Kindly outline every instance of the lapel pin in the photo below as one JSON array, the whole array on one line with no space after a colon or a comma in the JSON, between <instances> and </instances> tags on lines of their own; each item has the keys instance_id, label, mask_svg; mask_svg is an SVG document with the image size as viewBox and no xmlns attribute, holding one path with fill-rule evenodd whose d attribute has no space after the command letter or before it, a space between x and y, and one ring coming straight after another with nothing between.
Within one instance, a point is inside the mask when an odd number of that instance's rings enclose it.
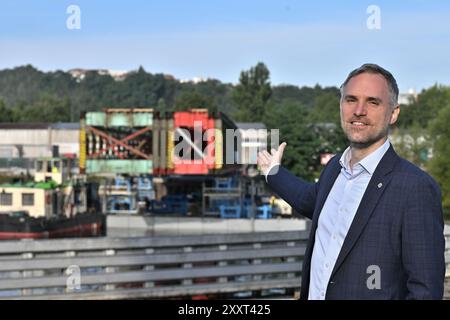
<instances>
[{"instance_id":1,"label":"lapel pin","mask_svg":"<svg viewBox=\"0 0 450 320\"><path fill-rule=\"evenodd\" d=\"M381 182L378 184L378 188L381 188L382 187L382 183Z\"/></svg>"}]
</instances>

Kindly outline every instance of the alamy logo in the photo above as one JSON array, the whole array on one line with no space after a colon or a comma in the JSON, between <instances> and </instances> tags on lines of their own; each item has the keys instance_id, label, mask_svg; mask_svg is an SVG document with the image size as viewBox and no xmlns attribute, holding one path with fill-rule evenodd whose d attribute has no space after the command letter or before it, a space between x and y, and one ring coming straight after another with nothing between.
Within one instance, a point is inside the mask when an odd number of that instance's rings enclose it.
<instances>
[{"instance_id":1,"label":"alamy logo","mask_svg":"<svg viewBox=\"0 0 450 320\"><path fill-rule=\"evenodd\" d=\"M66 13L71 15L66 19L66 28L70 30L81 29L81 10L79 6L77 5L71 5L67 7L66 12Z\"/></svg>"},{"instance_id":2,"label":"alamy logo","mask_svg":"<svg viewBox=\"0 0 450 320\"><path fill-rule=\"evenodd\" d=\"M366 284L368 289L371 290L377 289L381 289L381 270L379 266L377 265L369 265L367 269L367 274L369 274L370 275L367 280Z\"/></svg>"},{"instance_id":3,"label":"alamy logo","mask_svg":"<svg viewBox=\"0 0 450 320\"><path fill-rule=\"evenodd\" d=\"M66 275L68 275L68 277L66 281L66 287L68 291L73 291L82 289L81 288L81 274L80 267L76 265L70 265L66 270Z\"/></svg>"},{"instance_id":4,"label":"alamy logo","mask_svg":"<svg viewBox=\"0 0 450 320\"><path fill-rule=\"evenodd\" d=\"M379 6L375 5L371 5L367 7L366 13L371 15L367 18L366 24L368 29L371 30L380 30L381 28L381 11Z\"/></svg>"},{"instance_id":5,"label":"alamy logo","mask_svg":"<svg viewBox=\"0 0 450 320\"><path fill-rule=\"evenodd\" d=\"M173 162L176 164L212 164L216 163L225 164L243 164L242 154L246 154L246 164L257 164L257 156L258 152L266 149L269 144L271 148L278 148L279 142L279 129L273 129L269 130L263 129L250 129L245 132L249 137L243 137L240 130L230 129L226 129L225 133L216 129L209 129L203 130L202 121L194 121L194 127L190 130L183 128L175 128L173 136L174 147L173 152Z\"/></svg>"}]
</instances>

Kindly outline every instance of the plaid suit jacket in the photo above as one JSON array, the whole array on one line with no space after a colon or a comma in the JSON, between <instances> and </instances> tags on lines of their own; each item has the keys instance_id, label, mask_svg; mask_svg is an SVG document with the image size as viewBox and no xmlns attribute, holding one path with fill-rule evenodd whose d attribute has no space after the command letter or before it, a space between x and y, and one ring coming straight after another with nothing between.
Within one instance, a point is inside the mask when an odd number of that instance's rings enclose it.
<instances>
[{"instance_id":1,"label":"plaid suit jacket","mask_svg":"<svg viewBox=\"0 0 450 320\"><path fill-rule=\"evenodd\" d=\"M367 187L339 254L327 287L326 299L442 299L445 273L445 239L443 233L444 224L441 203L441 195L439 187L429 175L414 165L398 156L391 145L379 163ZM268 185L298 212L308 218L312 219L311 230L303 262L301 292L301 299L308 299L311 260L319 216L326 199L341 169L338 154L325 167L317 183L312 184L295 177L280 165L276 174L268 175ZM375 271L378 275L379 285L373 285Z\"/></svg>"}]
</instances>

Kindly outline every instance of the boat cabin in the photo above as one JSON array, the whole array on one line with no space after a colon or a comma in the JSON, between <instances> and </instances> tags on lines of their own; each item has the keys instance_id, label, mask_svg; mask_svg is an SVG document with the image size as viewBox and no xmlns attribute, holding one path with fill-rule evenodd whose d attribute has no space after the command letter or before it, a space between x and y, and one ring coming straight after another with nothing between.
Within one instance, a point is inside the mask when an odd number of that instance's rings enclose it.
<instances>
[{"instance_id":1,"label":"boat cabin","mask_svg":"<svg viewBox=\"0 0 450 320\"><path fill-rule=\"evenodd\" d=\"M5 184L0 185L0 213L9 214L19 211L27 212L30 217L42 217L49 218L61 214L69 216L75 212L72 204L82 202L82 194L80 194L80 189L70 183L71 173L71 168L73 159L58 157L53 158L40 158L36 160L35 165L36 170L35 172L34 181ZM82 210L86 210L83 206Z\"/></svg>"},{"instance_id":2,"label":"boat cabin","mask_svg":"<svg viewBox=\"0 0 450 320\"><path fill-rule=\"evenodd\" d=\"M11 213L19 211L24 211L28 212L28 215L34 217L44 217L49 218L54 215L57 215L62 200L61 193L55 182L51 181L49 182L34 182L11 184L6 184L0 185L0 213Z\"/></svg>"},{"instance_id":3,"label":"boat cabin","mask_svg":"<svg viewBox=\"0 0 450 320\"><path fill-rule=\"evenodd\" d=\"M61 157L54 157L50 158L40 158L36 160L35 165L35 176L34 178L35 182L44 182L52 180L53 181L60 185L69 180L71 176L72 161L75 159Z\"/></svg>"}]
</instances>

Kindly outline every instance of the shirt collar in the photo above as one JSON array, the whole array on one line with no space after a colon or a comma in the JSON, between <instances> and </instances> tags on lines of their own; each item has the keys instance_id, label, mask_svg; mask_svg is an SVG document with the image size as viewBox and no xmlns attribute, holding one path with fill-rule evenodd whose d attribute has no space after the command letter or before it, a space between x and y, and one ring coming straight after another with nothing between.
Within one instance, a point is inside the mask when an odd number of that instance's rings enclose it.
<instances>
[{"instance_id":1,"label":"shirt collar","mask_svg":"<svg viewBox=\"0 0 450 320\"><path fill-rule=\"evenodd\" d=\"M376 168L378 164L390 146L388 138L381 146L353 166L354 167L359 163L371 176ZM340 164L346 171L351 172L349 162L351 157L350 146L346 148L346 149L339 160Z\"/></svg>"}]
</instances>

